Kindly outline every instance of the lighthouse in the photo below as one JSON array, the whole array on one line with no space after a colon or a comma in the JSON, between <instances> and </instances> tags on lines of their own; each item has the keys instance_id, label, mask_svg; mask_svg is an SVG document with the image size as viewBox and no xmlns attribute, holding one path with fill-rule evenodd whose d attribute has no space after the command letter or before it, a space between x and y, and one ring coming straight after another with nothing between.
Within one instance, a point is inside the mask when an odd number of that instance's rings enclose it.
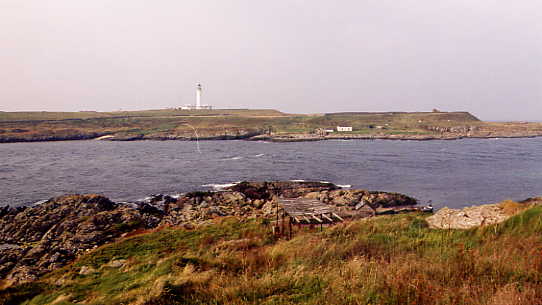
<instances>
[{"instance_id":1,"label":"lighthouse","mask_svg":"<svg viewBox=\"0 0 542 305\"><path fill-rule=\"evenodd\" d=\"M202 86L199 82L196 87L196 102L195 104L191 104L179 107L178 109L183 110L212 110L214 106L208 105L203 105L201 104Z\"/></svg>"},{"instance_id":2,"label":"lighthouse","mask_svg":"<svg viewBox=\"0 0 542 305\"><path fill-rule=\"evenodd\" d=\"M201 101L202 87L200 83L197 84L196 95L196 109L201 109Z\"/></svg>"}]
</instances>

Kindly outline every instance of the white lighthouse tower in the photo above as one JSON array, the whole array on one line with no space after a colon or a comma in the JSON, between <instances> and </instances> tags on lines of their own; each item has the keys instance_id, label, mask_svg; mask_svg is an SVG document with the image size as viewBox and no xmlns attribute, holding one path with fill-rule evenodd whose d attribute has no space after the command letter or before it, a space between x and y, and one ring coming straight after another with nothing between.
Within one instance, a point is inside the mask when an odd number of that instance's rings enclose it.
<instances>
[{"instance_id":1,"label":"white lighthouse tower","mask_svg":"<svg viewBox=\"0 0 542 305\"><path fill-rule=\"evenodd\" d=\"M201 109L201 103L202 87L200 83L197 84L196 95L196 109Z\"/></svg>"},{"instance_id":2,"label":"white lighthouse tower","mask_svg":"<svg viewBox=\"0 0 542 305\"><path fill-rule=\"evenodd\" d=\"M196 87L196 102L197 103L188 105L182 106L178 109L185 110L212 110L214 106L208 105L202 105L201 102L202 90L202 86L199 82Z\"/></svg>"}]
</instances>

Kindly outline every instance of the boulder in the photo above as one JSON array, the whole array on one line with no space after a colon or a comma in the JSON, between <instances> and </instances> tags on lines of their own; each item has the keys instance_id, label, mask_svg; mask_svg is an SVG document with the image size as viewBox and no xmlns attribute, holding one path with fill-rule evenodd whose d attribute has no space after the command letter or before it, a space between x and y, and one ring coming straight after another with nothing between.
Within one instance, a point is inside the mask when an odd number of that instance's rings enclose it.
<instances>
[{"instance_id":1,"label":"boulder","mask_svg":"<svg viewBox=\"0 0 542 305\"><path fill-rule=\"evenodd\" d=\"M450 209L446 207L441 209L436 213L426 219L431 228L448 229L468 229L480 226L496 224L504 221L510 217L525 209L534 203L541 202L536 199L529 199L521 203L510 201L506 201L496 204L491 204L468 207L461 209Z\"/></svg>"}]
</instances>

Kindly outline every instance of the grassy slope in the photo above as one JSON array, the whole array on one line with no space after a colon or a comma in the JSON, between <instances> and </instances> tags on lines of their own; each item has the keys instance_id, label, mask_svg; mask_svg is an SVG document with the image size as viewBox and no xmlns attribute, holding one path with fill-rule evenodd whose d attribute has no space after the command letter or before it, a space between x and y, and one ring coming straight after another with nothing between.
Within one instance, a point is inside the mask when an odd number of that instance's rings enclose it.
<instances>
[{"instance_id":1,"label":"grassy slope","mask_svg":"<svg viewBox=\"0 0 542 305\"><path fill-rule=\"evenodd\" d=\"M432 304L507 304L542 304L542 207L538 206L527 210L499 225L469 230L441 230L429 229L422 215L395 215L351 222L328 228L321 232L301 231L291 240L276 240L270 236L268 228L258 221L240 222L233 218L218 219L216 224L192 231L170 228L130 237L116 243L104 246L83 256L75 263L46 276L41 282L8 290L12 297L40 293L23 304L74 304L81 301L87 304ZM119 268L107 267L109 261L126 258L126 266ZM83 265L97 270L94 274L80 275L79 271ZM9 295L5 292L0 297Z\"/></svg>"},{"instance_id":2,"label":"grassy slope","mask_svg":"<svg viewBox=\"0 0 542 305\"><path fill-rule=\"evenodd\" d=\"M354 134L372 134L384 132L388 134L431 134L432 132L420 128L425 125L455 126L460 125L476 125L480 123L477 119L468 113L457 112L451 113L344 113L320 115L289 115L273 110L214 110L210 111L151 110L145 111L100 113L90 112L56 113L52 112L0 112L0 139L38 140L50 137L65 138L90 138L106 134L116 134L122 136L144 136L148 137L193 136L193 130L187 123L197 129L201 136L233 135L249 131L254 132L271 129L277 134L312 133L318 128L334 128L339 125L353 126L355 130ZM386 127L385 131L368 127L382 125Z\"/></svg>"},{"instance_id":3,"label":"grassy slope","mask_svg":"<svg viewBox=\"0 0 542 305\"><path fill-rule=\"evenodd\" d=\"M263 116L283 116L284 114L275 110L267 110L265 109L259 110L237 109L200 110L195 111L191 110L161 109L157 110L127 111L105 112L94 112L92 111L86 112L4 112L0 111L0 122L38 120L64 120L69 119L73 120L82 119L105 118L117 118L121 117L125 118L130 117L167 117L176 116L199 115L240 115Z\"/></svg>"},{"instance_id":4,"label":"grassy slope","mask_svg":"<svg viewBox=\"0 0 542 305\"><path fill-rule=\"evenodd\" d=\"M467 125L472 126L476 126L482 123L475 117L467 112L440 112L436 113L430 112L414 112L410 113L400 112L387 112L385 113L338 113L328 114L310 119L307 123L308 127L313 129L321 127L334 129L337 126L352 126L354 130L353 134L369 134L374 133L401 134L409 133L414 134L432 134L421 127L426 126L463 126ZM372 129L368 126L381 126L387 128L383 130Z\"/></svg>"}]
</instances>

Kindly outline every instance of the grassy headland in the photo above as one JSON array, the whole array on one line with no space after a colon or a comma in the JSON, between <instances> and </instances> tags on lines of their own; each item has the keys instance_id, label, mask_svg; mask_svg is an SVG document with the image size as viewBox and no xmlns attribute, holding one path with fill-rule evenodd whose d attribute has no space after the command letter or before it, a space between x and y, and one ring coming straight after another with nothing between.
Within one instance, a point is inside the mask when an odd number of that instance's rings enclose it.
<instances>
[{"instance_id":1,"label":"grassy headland","mask_svg":"<svg viewBox=\"0 0 542 305\"><path fill-rule=\"evenodd\" d=\"M395 112L373 113L336 113L311 115L287 114L274 110L200 110L194 111L169 109L163 110L109 112L0 112L0 142L42 141L91 139L106 136L110 140L129 140L144 139L165 140L169 139L190 140L198 137L204 139L258 139L282 141L312 140L342 138L432 139L451 139L465 137L521 137L542 135L542 123L487 123L479 120L468 112L419 112L413 113ZM317 130L334 129L338 126L353 126L353 132L335 132L324 135Z\"/></svg>"},{"instance_id":2,"label":"grassy headland","mask_svg":"<svg viewBox=\"0 0 542 305\"><path fill-rule=\"evenodd\" d=\"M450 230L430 229L423 215L392 215L354 221L327 228L322 231L301 230L290 240L274 238L261 220L241 220L231 217L217 219L214 224L193 230L165 227L151 231L140 231L115 243L103 246L86 254L70 265L50 273L38 282L10 288L0 293L0 304L171 304L447 304L455 305L462 304L522 305L542 304L542 207L534 206L500 224L465 230Z\"/></svg>"}]
</instances>

